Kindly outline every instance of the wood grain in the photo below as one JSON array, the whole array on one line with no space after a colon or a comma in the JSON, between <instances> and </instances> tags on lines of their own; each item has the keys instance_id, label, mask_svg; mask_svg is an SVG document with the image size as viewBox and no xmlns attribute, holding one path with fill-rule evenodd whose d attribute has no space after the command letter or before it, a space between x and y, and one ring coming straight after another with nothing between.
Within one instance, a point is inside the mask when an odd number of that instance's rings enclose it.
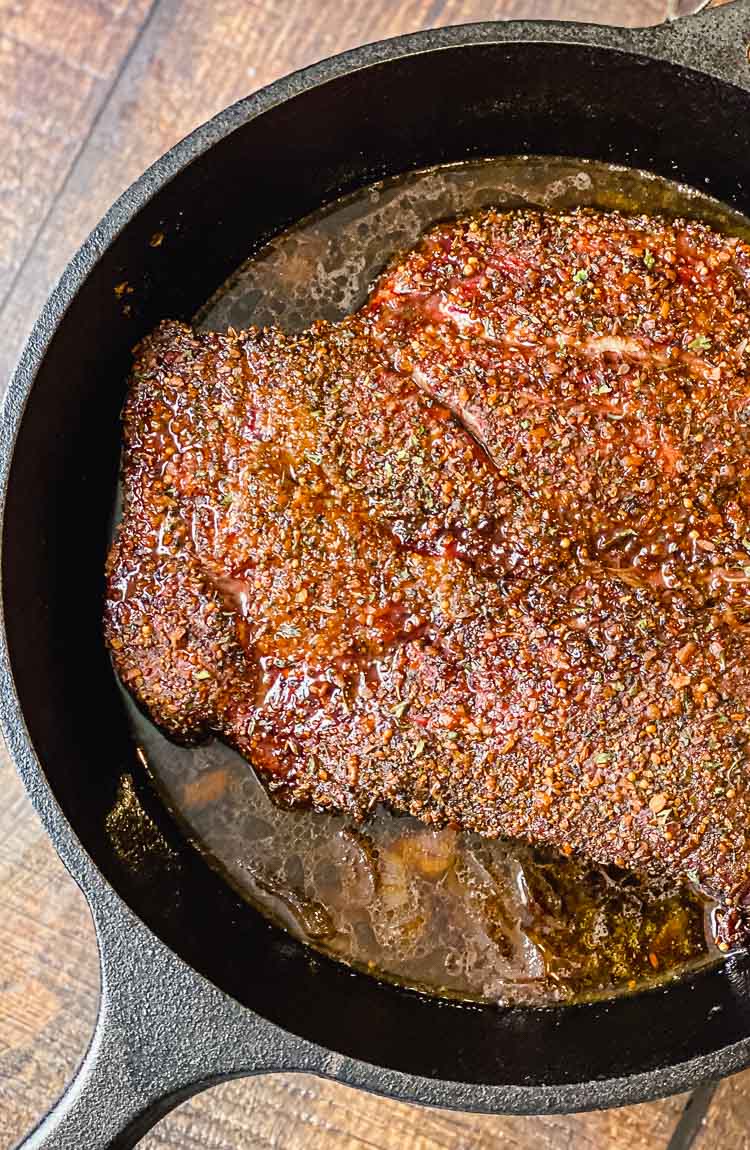
<instances>
[{"instance_id":1,"label":"wood grain","mask_svg":"<svg viewBox=\"0 0 750 1150\"><path fill-rule=\"evenodd\" d=\"M361 42L432 25L493 18L539 17L645 24L661 20L667 0L639 0L628 5L610 0L400 0L392 2L321 0L212 0L0 0L0 137L7 157L0 183L0 381L5 377L49 288L80 241L120 191L172 143L229 102L288 71ZM0 761L0 1146L10 1146L50 1104L84 1051L95 1017L98 971L92 927L84 901L52 851L7 761ZM271 1145L279 1150L374 1148L378 1150L465 1150L488 1147L593 1150L656 1150L667 1145L684 1098L601 1114L531 1119L461 1115L419 1110L306 1077L285 1075L225 1084L185 1104L162 1122L142 1143L152 1150L248 1150Z\"/></svg>"},{"instance_id":2,"label":"wood grain","mask_svg":"<svg viewBox=\"0 0 750 1150\"><path fill-rule=\"evenodd\" d=\"M15 280L10 295L0 293L0 380L7 378L47 294L75 250L114 199L164 150L227 104L290 71L357 44L425 27L485 19L526 17L638 24L659 23L666 9L666 0L642 0L629 4L611 0L404 0L376 3L366 0L285 3L281 0L164 0L157 4L115 86L99 110L86 149L75 155L75 137L62 151L75 156L53 210L38 229L34 253ZM78 33L69 49L67 35L53 35L53 26L76 28L77 9L100 8L93 0L35 0L33 5L14 5L30 12L27 23L36 23L31 8L72 11L57 20L44 16L47 50L82 65ZM19 176L17 193L2 215L22 214L19 226L8 224L9 272L29 239L50 195L38 192L26 208ZM56 96L41 89L41 102L20 81L3 98L0 78L0 100L7 105L9 121L22 109L33 123ZM93 119L93 109L70 94L59 114L58 132L66 125L77 135L79 123ZM12 138L11 168L23 170L25 145L22 136ZM99 47L92 56L97 62L123 52L124 39L112 47ZM37 188L47 188L42 157L27 178ZM135 0L120 21L130 12L144 16L147 0ZM53 193L61 186L59 178L52 181Z\"/></svg>"},{"instance_id":3,"label":"wood grain","mask_svg":"<svg viewBox=\"0 0 750 1150\"><path fill-rule=\"evenodd\" d=\"M300 1075L276 1075L223 1084L187 1102L162 1121L141 1143L145 1150L332 1150L487 1150L494 1146L515 1150L660 1150L666 1148L687 1096L615 1111L544 1118L485 1117L422 1109L370 1096L339 1085ZM83 897L64 870L41 827L5 754L0 757L0 1050L0 1147L11 1147L54 1102L84 1053L95 1022L99 977L93 927Z\"/></svg>"},{"instance_id":4,"label":"wood grain","mask_svg":"<svg viewBox=\"0 0 750 1150\"><path fill-rule=\"evenodd\" d=\"M711 1105L693 1144L692 1150L750 1150L750 1070L723 1081L717 1089Z\"/></svg>"},{"instance_id":5,"label":"wood grain","mask_svg":"<svg viewBox=\"0 0 750 1150\"><path fill-rule=\"evenodd\" d=\"M17 276L54 201L78 155L150 8L151 0L134 0L108 4L90 0L27 0L0 0L0 139L3 145L3 163L0 169L0 307L13 291Z\"/></svg>"},{"instance_id":6,"label":"wood grain","mask_svg":"<svg viewBox=\"0 0 750 1150\"><path fill-rule=\"evenodd\" d=\"M45 1112L64 1087L86 1049L95 1021L99 983L99 971L93 927L83 896L65 870L39 824L19 780L3 752L0 762L0 1147L9 1147Z\"/></svg>"},{"instance_id":7,"label":"wood grain","mask_svg":"<svg viewBox=\"0 0 750 1150\"><path fill-rule=\"evenodd\" d=\"M282 1150L485 1150L496 1147L509 1150L658 1150L666 1146L685 1099L594 1114L538 1118L488 1117L419 1108L362 1094L349 1088L303 1076L282 1075L224 1084L182 1106L159 1124L141 1143L143 1150L255 1150L266 1147Z\"/></svg>"},{"instance_id":8,"label":"wood grain","mask_svg":"<svg viewBox=\"0 0 750 1150\"><path fill-rule=\"evenodd\" d=\"M168 1116L143 1141L144 1150L255 1150L266 1146L281 1150L476 1150L500 1146L508 1150L659 1150L666 1147L686 1097L611 1112L544 1118L484 1117L413 1108L302 1075L276 1075L224 1084L193 1099ZM92 924L82 896L64 870L42 830L6 758L0 767L0 922L0 1147L11 1146L53 1102L83 1054L94 1025L98 990L98 968Z\"/></svg>"}]
</instances>

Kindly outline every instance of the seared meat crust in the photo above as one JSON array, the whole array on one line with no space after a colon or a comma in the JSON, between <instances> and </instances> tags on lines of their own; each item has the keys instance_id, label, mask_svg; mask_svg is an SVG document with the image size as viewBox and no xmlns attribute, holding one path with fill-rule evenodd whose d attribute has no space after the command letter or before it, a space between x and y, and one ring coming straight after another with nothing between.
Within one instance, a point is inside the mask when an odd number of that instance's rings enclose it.
<instances>
[{"instance_id":1,"label":"seared meat crust","mask_svg":"<svg viewBox=\"0 0 750 1150\"><path fill-rule=\"evenodd\" d=\"M188 742L216 734L238 748L281 800L365 817L380 801L434 825L454 824L491 836L513 836L647 873L691 877L733 909L725 931L730 938L750 885L748 754L750 675L748 664L750 344L750 248L698 224L586 212L563 216L491 213L436 228L384 275L359 315L290 338L276 330L203 334L166 322L138 347L124 418L124 515L107 566L106 632L117 672L142 706L171 737Z\"/></svg>"}]
</instances>

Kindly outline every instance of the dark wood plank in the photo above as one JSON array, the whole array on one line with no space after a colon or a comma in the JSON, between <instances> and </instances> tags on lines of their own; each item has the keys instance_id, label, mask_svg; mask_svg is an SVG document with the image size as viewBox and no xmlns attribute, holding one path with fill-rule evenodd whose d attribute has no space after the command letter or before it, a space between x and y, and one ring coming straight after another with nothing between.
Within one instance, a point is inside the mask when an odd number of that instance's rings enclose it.
<instances>
[{"instance_id":1,"label":"dark wood plank","mask_svg":"<svg viewBox=\"0 0 750 1150\"><path fill-rule=\"evenodd\" d=\"M83 897L62 866L45 835L5 755L0 764L0 1088L0 1146L10 1146L28 1130L58 1096L84 1052L94 1026L99 978L93 927ZM142 1143L147 1150L255 1150L268 1145L280 1150L466 1150L501 1146L510 1150L604 1150L659 1150L666 1147L686 1096L611 1112L544 1118L484 1117L418 1109L360 1093L339 1085L298 1075L276 1075L224 1084L193 1099L168 1116Z\"/></svg>"},{"instance_id":2,"label":"dark wood plank","mask_svg":"<svg viewBox=\"0 0 750 1150\"><path fill-rule=\"evenodd\" d=\"M186 1104L169 1116L141 1142L144 1150L255 1150L267 1147L277 1150L488 1150L495 1147L505 1150L660 1150L666 1146L685 1099L593 1114L538 1118L490 1117L422 1109L360 1093L342 1086L304 1076L278 1076L223 1084Z\"/></svg>"},{"instance_id":3,"label":"dark wood plank","mask_svg":"<svg viewBox=\"0 0 750 1150\"><path fill-rule=\"evenodd\" d=\"M750 1070L723 1081L718 1087L691 1150L750 1150Z\"/></svg>"},{"instance_id":4,"label":"dark wood plank","mask_svg":"<svg viewBox=\"0 0 750 1150\"><path fill-rule=\"evenodd\" d=\"M345 6L331 0L299 3L180 0L160 3L119 76L125 40L110 40L102 30L109 18L135 33L148 5L37 0L12 6L14 19L29 16L29 28L0 19L5 39L12 35L31 52L47 51L52 69L59 58L80 79L70 85L66 105L40 83L33 100L24 84L11 85L0 64L0 111L9 124L50 115L50 133L69 131L62 145L29 175L36 197L14 230L0 231L1 268L22 269L1 314L0 379L11 363L41 302L75 247L117 194L169 145L227 103L291 69L354 44L424 26L479 19L527 16L653 23L664 13L663 0L641 0L628 6L611 0L509 0L493 3L468 0L406 0L386 5L357 0ZM7 763L0 768L0 1145L10 1145L49 1104L81 1056L93 1026L98 975L92 927L82 898L49 846ZM182 1106L148 1137L145 1146L234 1148L375 1147L420 1150L495 1146L624 1150L666 1147L683 1099L603 1114L540 1119L484 1118L417 1110L299 1076L276 1076L221 1086ZM85 68L99 69L88 90ZM87 145L77 154L82 133L91 130ZM43 214L58 194L46 222Z\"/></svg>"},{"instance_id":5,"label":"dark wood plank","mask_svg":"<svg viewBox=\"0 0 750 1150\"><path fill-rule=\"evenodd\" d=\"M0 1147L10 1147L45 1112L64 1087L87 1047L96 1016L99 974L93 927L83 896L65 870L42 829L4 752L0 761Z\"/></svg>"},{"instance_id":6,"label":"dark wood plank","mask_svg":"<svg viewBox=\"0 0 750 1150\"><path fill-rule=\"evenodd\" d=\"M616 0L408 0L389 2L318 0L307 4L260 0L249 3L238 0L172 0L159 6L105 109L96 121L90 142L73 166L62 193L37 239L35 250L4 304L0 289L0 380L6 378L49 291L72 254L113 200L163 151L225 105L295 68L361 43L423 27L485 19L526 17L643 24L659 22L666 9L666 0L642 0L628 5ZM23 178L23 130L11 153L17 173L0 178L19 191L7 208L0 191L0 251L8 249L8 285L28 237L32 236L49 200L43 141L29 173ZM79 126L92 120L94 101L84 106L78 90L93 82L76 33L70 68L78 68L59 95L46 91L41 79L6 92L7 119L22 115L34 122L45 108L62 101L50 132L79 134ZM36 2L28 7L55 13L39 21L43 28L33 45L45 44L48 55L68 61L67 26L78 29L77 9L100 8L93 0ZM102 31L86 25L93 59L100 69L113 52ZM59 144L61 168L75 147L63 139ZM135 12L142 14L147 0L133 0ZM28 204L22 203L25 184L33 187ZM0 94L3 86L3 61L0 55ZM23 24L35 25L32 13ZM48 185L57 191L59 178ZM18 226L11 221L20 213Z\"/></svg>"},{"instance_id":7,"label":"dark wood plank","mask_svg":"<svg viewBox=\"0 0 750 1150\"><path fill-rule=\"evenodd\" d=\"M122 0L108 4L91 0L29 0L25 2L0 2L0 138L3 143L3 163L0 169L0 306L13 289L14 281L107 96L151 6L152 0Z\"/></svg>"}]
</instances>

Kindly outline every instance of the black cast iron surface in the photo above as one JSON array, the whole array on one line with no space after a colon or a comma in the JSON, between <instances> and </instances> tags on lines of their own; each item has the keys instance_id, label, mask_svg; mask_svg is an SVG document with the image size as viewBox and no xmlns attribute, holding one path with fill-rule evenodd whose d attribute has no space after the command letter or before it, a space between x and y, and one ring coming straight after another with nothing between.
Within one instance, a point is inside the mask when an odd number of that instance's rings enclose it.
<instances>
[{"instance_id":1,"label":"black cast iron surface","mask_svg":"<svg viewBox=\"0 0 750 1150\"><path fill-rule=\"evenodd\" d=\"M130 1146L163 1112L195 1090L227 1076L277 1069L307 1070L394 1097L440 1106L498 1112L548 1112L625 1104L685 1089L750 1063L750 965L744 957L652 992L606 1003L544 1010L473 1008L427 1000L318 959L247 907L184 841L145 787L140 796L166 844L133 868L114 851L105 827L123 774L139 775L135 750L100 636L101 574L117 468L120 408L131 345L164 315L189 317L263 240L328 200L384 175L472 156L528 152L584 156L640 166L703 188L741 210L750 211L749 0L661 29L632 32L557 24L483 24L424 33L359 49L284 79L222 113L163 157L114 206L69 266L35 328L8 393L0 434L4 639L0 669L0 707L5 739L56 848L91 903L103 960L102 1010L93 1043L76 1082L27 1145L97 1149Z\"/></svg>"}]
</instances>

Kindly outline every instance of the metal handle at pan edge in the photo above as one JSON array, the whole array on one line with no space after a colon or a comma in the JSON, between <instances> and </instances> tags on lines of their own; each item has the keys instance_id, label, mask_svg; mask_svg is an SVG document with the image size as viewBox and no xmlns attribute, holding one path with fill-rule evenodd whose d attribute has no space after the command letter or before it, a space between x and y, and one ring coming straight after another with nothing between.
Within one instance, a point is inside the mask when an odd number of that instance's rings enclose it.
<instances>
[{"instance_id":1,"label":"metal handle at pan edge","mask_svg":"<svg viewBox=\"0 0 750 1150\"><path fill-rule=\"evenodd\" d=\"M634 47L646 55L676 65L681 65L709 74L746 90L750 89L750 0L733 0L720 4L707 0L669 0L665 21L660 24L632 29L598 28L595 37L602 45L610 35L613 48Z\"/></svg>"},{"instance_id":2,"label":"metal handle at pan edge","mask_svg":"<svg viewBox=\"0 0 750 1150\"><path fill-rule=\"evenodd\" d=\"M235 1002L189 968L139 922L100 876L86 890L95 923L100 955L102 986L97 1023L89 1048L65 1092L38 1126L20 1143L19 1150L131 1150L170 1109L205 1088L228 1078L285 1069L300 1069L306 1060L302 1043ZM308 1069L315 1070L313 1056Z\"/></svg>"},{"instance_id":3,"label":"metal handle at pan edge","mask_svg":"<svg viewBox=\"0 0 750 1150\"><path fill-rule=\"evenodd\" d=\"M85 884L97 928L102 970L102 1000L93 1041L70 1086L49 1114L21 1145L24 1150L129 1150L170 1109L201 1089L229 1077L286 1069L316 1069L315 1050L237 1004L195 973L144 927L92 867ZM750 0L738 0L655 28L625 33L597 29L596 40L610 35L619 44L627 41L672 62L691 62L748 87L747 41L750 36ZM547 29L547 36L560 36L561 24ZM571 28L570 38L581 35Z\"/></svg>"}]
</instances>

